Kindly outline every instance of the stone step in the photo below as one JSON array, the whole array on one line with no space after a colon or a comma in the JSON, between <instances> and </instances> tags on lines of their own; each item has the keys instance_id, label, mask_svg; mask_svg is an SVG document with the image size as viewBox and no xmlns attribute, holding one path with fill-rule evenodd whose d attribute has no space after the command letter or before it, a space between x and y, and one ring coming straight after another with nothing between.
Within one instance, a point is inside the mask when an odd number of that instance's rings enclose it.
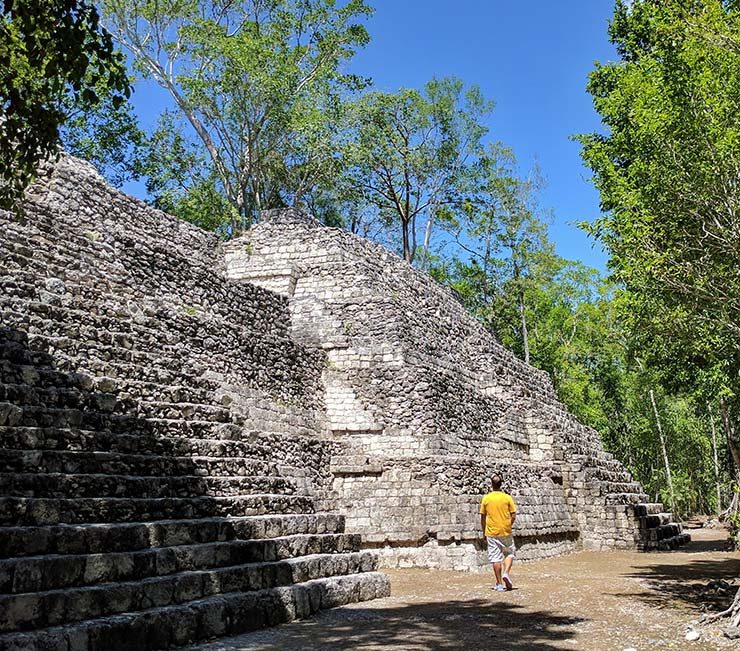
<instances>
[{"instance_id":1,"label":"stone step","mask_svg":"<svg viewBox=\"0 0 740 651\"><path fill-rule=\"evenodd\" d=\"M287 478L278 476L164 476L141 476L106 474L84 474L40 473L0 473L0 494L10 497L47 498L103 498L107 497L154 498L211 496L215 497L256 493L293 494L296 490L295 482Z\"/></svg>"},{"instance_id":2,"label":"stone step","mask_svg":"<svg viewBox=\"0 0 740 651\"><path fill-rule=\"evenodd\" d=\"M180 401L174 396L178 392L186 391L185 395L201 398L191 402L205 402L208 395L220 388L222 382L203 376L201 371L195 372L181 366L173 370L151 365L144 367L138 367L127 364L118 364L111 360L107 368L114 376L102 375L94 376L86 373L72 372L63 372L53 367L54 359L45 353L33 353L36 360L34 364L15 362L3 357L3 345L0 337L0 375L5 383L20 384L42 388L77 388L81 390L103 390L120 392L124 390L134 396L172 395L175 402ZM24 357L33 354L22 346L17 346L19 353L10 357Z\"/></svg>"},{"instance_id":3,"label":"stone step","mask_svg":"<svg viewBox=\"0 0 740 651\"><path fill-rule=\"evenodd\" d=\"M357 574L315 579L292 585L249 592L232 592L172 606L146 609L137 612L84 621L77 624L38 630L31 632L0 635L0 648L10 651L70 651L74 649L111 649L117 651L152 651L204 641L213 638L233 635L309 616L319 610L356 602L390 596L390 584L386 576L375 571Z\"/></svg>"},{"instance_id":4,"label":"stone step","mask_svg":"<svg viewBox=\"0 0 740 651\"><path fill-rule=\"evenodd\" d=\"M647 542L656 542L673 538L680 536L683 532L683 526L679 523L670 522L672 523L662 524L656 527L641 531L641 538Z\"/></svg>"},{"instance_id":5,"label":"stone step","mask_svg":"<svg viewBox=\"0 0 740 651\"><path fill-rule=\"evenodd\" d=\"M0 312L6 323L28 327L28 320L39 313L45 315L28 337L28 348L38 350L54 350L54 366L94 371L93 375L110 375L111 362L125 363L136 367L150 365L160 368L180 369L185 358L190 364L200 357L203 368L219 368L219 362L241 365L242 360L250 360L268 369L272 363L274 372L285 364L280 356L285 354L284 347L296 347L287 334L261 333L257 336L262 344L258 349L248 343L257 338L253 328L238 325L232 321L217 323L211 311L208 316L209 341L218 336L229 342L223 344L221 353L216 359L213 346L206 348L194 329L192 317L179 313L173 308L164 315L158 329L149 338L150 350L134 349L134 342L141 346L148 339L134 333L113 333L110 344L91 341L83 336L52 336L44 333L57 330L63 324L77 323L105 333L106 327L90 323L97 318L88 311L43 303L24 302L24 313L17 313L0 295ZM163 343L175 338L176 344ZM286 375L285 380L296 380ZM130 326L133 321L125 321Z\"/></svg>"},{"instance_id":6,"label":"stone step","mask_svg":"<svg viewBox=\"0 0 740 651\"><path fill-rule=\"evenodd\" d=\"M664 507L662 503L652 503L644 502L636 505L635 508L635 514L639 517L658 514L664 512Z\"/></svg>"},{"instance_id":7,"label":"stone step","mask_svg":"<svg viewBox=\"0 0 740 651\"><path fill-rule=\"evenodd\" d=\"M640 529L650 529L672 523L672 513L658 513L644 516L639 516Z\"/></svg>"},{"instance_id":8,"label":"stone step","mask_svg":"<svg viewBox=\"0 0 740 651\"><path fill-rule=\"evenodd\" d=\"M641 484L637 482L625 482L599 481L599 487L602 495L624 494L635 495L644 495Z\"/></svg>"},{"instance_id":9,"label":"stone step","mask_svg":"<svg viewBox=\"0 0 740 651\"><path fill-rule=\"evenodd\" d=\"M88 407L96 408L99 401L97 394L102 394L107 403L112 399L124 408L142 403L185 405L200 404L216 407L225 406L217 404L214 396L215 390L210 387L188 386L181 384L173 385L100 377L90 378L88 387L81 387L79 380L75 383L65 383L65 378L56 373L54 378L50 377L52 373L48 371L44 374L25 371L27 381L22 377L9 377L3 374L0 386L0 400L22 406L71 407L75 408ZM34 367L22 367L29 370ZM53 386L48 382L56 382Z\"/></svg>"},{"instance_id":10,"label":"stone step","mask_svg":"<svg viewBox=\"0 0 740 651\"><path fill-rule=\"evenodd\" d=\"M270 476L279 474L278 463L242 456L220 456L216 457L195 455L191 456L139 455L113 452L94 452L70 450L43 450L9 449L0 449L0 473L56 473L79 474L105 474L147 476L183 476L187 475L223 477L254 476Z\"/></svg>"},{"instance_id":11,"label":"stone step","mask_svg":"<svg viewBox=\"0 0 740 651\"><path fill-rule=\"evenodd\" d=\"M609 470L601 468L586 467L584 470L585 480L590 481L595 480L604 482L625 483L634 483L630 473L624 470Z\"/></svg>"},{"instance_id":12,"label":"stone step","mask_svg":"<svg viewBox=\"0 0 740 651\"><path fill-rule=\"evenodd\" d=\"M377 570L377 558L372 552L351 552L338 554L315 554L286 560L243 564L205 570L192 570L135 581L118 582L58 590L7 595L0 595L0 609L7 614L0 622L0 633L50 627L116 614L172 605L209 597L221 593L255 591L267 588L299 583L312 579Z\"/></svg>"},{"instance_id":13,"label":"stone step","mask_svg":"<svg viewBox=\"0 0 740 651\"><path fill-rule=\"evenodd\" d=\"M28 374L28 369L42 369L46 373L55 373L59 375L65 375L52 368L53 357L46 352L30 349L25 341L21 342L18 337L11 338L8 329L3 329L0 333L0 359L3 363L3 378L15 380L19 377L12 369L18 368L19 372L25 368ZM1 310L0 314L6 315ZM71 374L73 379L75 374Z\"/></svg>"},{"instance_id":14,"label":"stone step","mask_svg":"<svg viewBox=\"0 0 740 651\"><path fill-rule=\"evenodd\" d=\"M95 402L92 407L52 407L32 405L24 406L12 405L17 415L12 424L29 427L74 427L86 429L109 429L114 432L130 432L145 427L150 419L164 419L180 423L190 421L214 423L231 423L231 413L228 409L206 405L196 405L184 403L140 403L128 406L129 413L114 413L114 410L126 412L112 394L96 394L94 398ZM0 425L7 424L0 421Z\"/></svg>"},{"instance_id":15,"label":"stone step","mask_svg":"<svg viewBox=\"0 0 740 651\"><path fill-rule=\"evenodd\" d=\"M52 318L73 327L81 324L95 327L94 333L115 332L122 327L126 326L143 338L155 341L164 334L163 342L173 339L174 327L167 333L162 333L162 309L155 311L147 304L151 293L142 288L131 286L131 278L123 277L108 291L102 291L87 284L81 286L82 291L75 291L77 284L67 275L68 267L59 265L53 258L47 258L37 272L28 274L25 280L16 272L13 280L15 296L3 294L4 300L0 304L11 311L19 302L19 296L28 313L41 318ZM207 319L210 327L237 327L260 337L273 336L288 338L289 322L286 309L285 318L259 318L254 309L254 288L244 288L228 281L210 271L191 269L188 273L191 286L196 287L199 279L210 287L219 282L227 291L219 292L218 299L210 302L206 310L189 304L181 286L164 285L161 273L152 282L152 287L162 297L167 290L171 291L169 303L171 307L166 313L168 322L184 322L182 330L200 320ZM64 301L41 301L36 284L40 278L45 279L50 276L63 277L68 290ZM91 312L87 306L93 302L108 303L111 308L109 313ZM12 264L12 260L5 259L5 264ZM83 341L85 336L76 336ZM136 306L131 310L131 302Z\"/></svg>"},{"instance_id":16,"label":"stone step","mask_svg":"<svg viewBox=\"0 0 740 651\"><path fill-rule=\"evenodd\" d=\"M112 358L126 350L134 351L132 343L138 341L160 351L169 359L176 357L182 341L180 336L193 333L195 324L206 317L210 332L240 330L245 336L245 340L278 338L285 339L289 337L287 328L288 320L283 323L275 323L276 320L261 319L260 328L255 328L256 323L240 314L229 314L226 320L219 314L218 305L211 305L206 314L184 303L184 297L173 300L168 309L158 311L156 315L133 312L122 305L127 302L124 296L126 287L121 294L106 294L113 304L119 304L121 313L112 316L89 310L89 299L83 302L74 294L66 304L54 304L37 300L25 300L22 304L22 312L17 311L19 301L0 295L0 309L4 314L4 322L11 325L15 323L27 325L29 347L39 349L38 342L45 342L55 348L76 350L80 347L100 349ZM190 340L202 350L205 343L195 336ZM55 328L47 328L51 322ZM145 351L135 351L151 355Z\"/></svg>"},{"instance_id":17,"label":"stone step","mask_svg":"<svg viewBox=\"0 0 740 651\"><path fill-rule=\"evenodd\" d=\"M37 450L63 450L97 452L111 452L124 454L185 456L194 455L216 457L269 457L267 444L260 441L261 432L245 430L236 424L205 423L209 428L199 428L196 432L190 423L183 423L182 428L192 434L209 432L209 437L187 436L169 437L157 436L152 433L128 434L115 434L109 431L88 430L77 428L0 426L0 446L10 449Z\"/></svg>"},{"instance_id":18,"label":"stone step","mask_svg":"<svg viewBox=\"0 0 740 651\"><path fill-rule=\"evenodd\" d=\"M332 534L344 532L344 516L333 513L291 513L253 516L219 517L141 522L13 527L0 527L0 559L44 554L71 555L129 552L148 549L154 547L167 547L197 543L206 543L237 539L248 540L283 537L301 534Z\"/></svg>"},{"instance_id":19,"label":"stone step","mask_svg":"<svg viewBox=\"0 0 740 651\"><path fill-rule=\"evenodd\" d=\"M252 563L276 561L310 555L355 552L360 551L360 536L356 534L299 534L285 537L251 540L235 540L154 548L133 552L75 555L47 555L0 560L0 593L19 593L47 591L70 587L135 580L187 571Z\"/></svg>"},{"instance_id":20,"label":"stone step","mask_svg":"<svg viewBox=\"0 0 740 651\"><path fill-rule=\"evenodd\" d=\"M643 551L668 551L676 549L686 544L691 541L691 536L687 533L683 532L674 536L657 540L644 540L639 543L638 550Z\"/></svg>"},{"instance_id":21,"label":"stone step","mask_svg":"<svg viewBox=\"0 0 740 651\"><path fill-rule=\"evenodd\" d=\"M582 454L573 454L565 456L568 464L577 464L582 466L583 470L595 473L603 472L608 473L624 474L625 470L621 463L604 453L600 455L593 455L593 447L584 446Z\"/></svg>"},{"instance_id":22,"label":"stone step","mask_svg":"<svg viewBox=\"0 0 740 651\"><path fill-rule=\"evenodd\" d=\"M94 392L87 392L75 387L50 387L42 388L21 384L12 383L6 384L0 383L0 402L7 402L22 407L75 408L73 409L90 408L98 409L100 399L108 403L111 399L115 402L115 394L102 394L99 399Z\"/></svg>"},{"instance_id":23,"label":"stone step","mask_svg":"<svg viewBox=\"0 0 740 651\"><path fill-rule=\"evenodd\" d=\"M106 380L115 384L116 389L119 393L123 391L135 399L152 401L156 400L175 403L216 404L217 399L223 405L223 396L217 396L222 382L207 379L202 376L195 378L189 378L178 375L172 378L176 382L158 382L146 381L124 378L105 378Z\"/></svg>"},{"instance_id":24,"label":"stone step","mask_svg":"<svg viewBox=\"0 0 740 651\"><path fill-rule=\"evenodd\" d=\"M643 493L611 493L605 495L605 501L606 505L625 505L632 504L636 505L644 502L649 496Z\"/></svg>"},{"instance_id":25,"label":"stone step","mask_svg":"<svg viewBox=\"0 0 740 651\"><path fill-rule=\"evenodd\" d=\"M110 424L112 415L109 411L103 412L96 410L34 406L20 407L16 405L9 405L12 407L10 419L0 420L0 425L6 425L26 427L55 427L93 429L106 429ZM138 420L139 426L143 426L142 422L131 415L125 417L131 427L135 427ZM124 418L120 417L117 422L121 422ZM112 411L113 405L110 405Z\"/></svg>"},{"instance_id":26,"label":"stone step","mask_svg":"<svg viewBox=\"0 0 740 651\"><path fill-rule=\"evenodd\" d=\"M77 428L0 426L0 448L45 452L60 451L70 451L84 453L96 453L131 454L136 456L203 457L215 458L282 459L282 465L291 466L291 462L298 462L307 456L325 455L326 443L317 437L245 429L235 424L196 423L190 422L181 424L183 436L158 436L151 432L136 434L119 434L103 430L89 430ZM177 431L176 427L167 425L167 431ZM185 431L193 437L184 436Z\"/></svg>"},{"instance_id":27,"label":"stone step","mask_svg":"<svg viewBox=\"0 0 740 651\"><path fill-rule=\"evenodd\" d=\"M311 497L297 495L251 494L242 496L216 497L136 499L107 497L95 498L56 499L13 497L0 497L0 524L16 526L118 522L131 522L153 520L259 515L275 513L312 513L314 509Z\"/></svg>"},{"instance_id":28,"label":"stone step","mask_svg":"<svg viewBox=\"0 0 740 651\"><path fill-rule=\"evenodd\" d=\"M231 411L227 408L220 406L206 404L186 403L178 403L159 401L155 402L130 400L124 401L119 401L116 405L116 410L132 414L144 419L159 418L184 421L193 420L205 420L213 422L230 422L232 418Z\"/></svg>"},{"instance_id":29,"label":"stone step","mask_svg":"<svg viewBox=\"0 0 740 651\"><path fill-rule=\"evenodd\" d=\"M27 333L0 326L0 354L4 346L11 346L14 344L24 344L27 340ZM5 280L12 279L10 276L0 276L0 279Z\"/></svg>"},{"instance_id":30,"label":"stone step","mask_svg":"<svg viewBox=\"0 0 740 651\"><path fill-rule=\"evenodd\" d=\"M145 424L145 432L159 438L208 439L253 440L254 434L242 424L224 422L219 424L209 420L205 421L194 419L186 421L161 418L149 418ZM125 432L125 426L118 428L122 433L137 433L141 430L134 427L129 432Z\"/></svg>"},{"instance_id":31,"label":"stone step","mask_svg":"<svg viewBox=\"0 0 740 651\"><path fill-rule=\"evenodd\" d=\"M68 368L84 375L125 378L132 374L132 379L145 379L137 374L137 369L141 367L152 367L156 369L175 369L178 383L183 382L179 369L183 368L183 361L188 360L188 368L192 386L198 386L197 379L206 369L204 364L195 362L195 353L190 346L185 350L181 341L175 347L161 344L151 345L157 352L134 349L133 343L139 341L135 335L122 334L119 338L130 337L123 345L109 345L91 341L52 336L41 334L45 330L56 330L64 324L63 320L40 325L38 332L29 335L27 347L16 344L0 350L1 357L15 364L41 368L45 370L51 368L59 374L57 382L63 382ZM164 329L157 334L160 339L172 334ZM7 311L0 309L0 314L6 319ZM54 351L53 356L46 351Z\"/></svg>"},{"instance_id":32,"label":"stone step","mask_svg":"<svg viewBox=\"0 0 740 651\"><path fill-rule=\"evenodd\" d=\"M113 430L122 434L143 431L154 436L164 438L213 439L244 441L253 441L257 437L265 434L273 437L281 432L272 430L266 431L264 427L256 424L258 420L250 416L249 420L238 422L234 420L230 423L216 423L209 421L189 420L185 421L160 418L150 418L140 424L139 428L125 423ZM307 430L300 438L315 445L321 444L312 432ZM295 440L299 435L290 435L283 440L287 441ZM126 432L126 427L131 427L130 431Z\"/></svg>"}]
</instances>

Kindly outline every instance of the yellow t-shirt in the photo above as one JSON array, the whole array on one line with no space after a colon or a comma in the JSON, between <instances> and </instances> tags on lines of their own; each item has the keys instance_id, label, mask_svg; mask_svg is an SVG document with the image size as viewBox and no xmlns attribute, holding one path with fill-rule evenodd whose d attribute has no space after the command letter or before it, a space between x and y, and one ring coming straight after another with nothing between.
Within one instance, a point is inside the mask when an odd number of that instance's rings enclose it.
<instances>
[{"instance_id":1,"label":"yellow t-shirt","mask_svg":"<svg viewBox=\"0 0 740 651\"><path fill-rule=\"evenodd\" d=\"M511 519L511 514L517 511L516 505L512 497L508 494L501 491L493 491L483 496L480 506L480 514L485 514L486 518L485 535L499 537L510 536L512 532Z\"/></svg>"}]
</instances>

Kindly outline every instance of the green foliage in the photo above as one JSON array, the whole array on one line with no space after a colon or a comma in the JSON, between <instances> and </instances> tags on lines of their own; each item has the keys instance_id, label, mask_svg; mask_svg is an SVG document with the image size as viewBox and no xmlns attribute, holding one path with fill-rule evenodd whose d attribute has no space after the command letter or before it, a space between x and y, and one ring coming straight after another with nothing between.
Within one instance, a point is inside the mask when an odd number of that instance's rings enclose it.
<instances>
[{"instance_id":1,"label":"green foliage","mask_svg":"<svg viewBox=\"0 0 740 651\"><path fill-rule=\"evenodd\" d=\"M239 220L239 215L223 194L221 182L200 149L185 137L178 126L176 114L166 111L160 117L158 126L151 135L148 143L137 162L137 173L146 178L146 188L156 207L208 230L216 231L223 235L230 235Z\"/></svg>"},{"instance_id":2,"label":"green foliage","mask_svg":"<svg viewBox=\"0 0 740 651\"><path fill-rule=\"evenodd\" d=\"M197 174L189 178L178 161L160 167L164 177L154 176L152 185L171 193L175 183L178 195L209 182L231 207L231 232L246 227L261 209L300 203L303 197L336 172L336 152L343 134L344 96L363 86L366 81L342 72L343 65L369 38L360 21L371 13L362 0L350 0L340 5L332 0L244 0L234 3L133 0L108 0L102 4L112 32L134 57L136 70L166 89L177 108L162 138L179 141L178 146L197 162Z\"/></svg>"},{"instance_id":3,"label":"green foliage","mask_svg":"<svg viewBox=\"0 0 740 651\"><path fill-rule=\"evenodd\" d=\"M678 516L699 512L717 512L716 493L711 440L704 395L691 393L689 384L677 380L667 391L660 382L668 367L650 368L636 354L644 348L633 327L630 294L584 265L559 258L554 252L536 195L540 184L536 174L522 180L515 173L513 157L506 149L493 148L477 161L463 210L448 223L459 249L450 257L436 260L431 273L437 280L452 287L468 309L510 349L551 375L559 398L583 422L600 431L606 448L615 454L654 497L674 506ZM720 482L729 478L725 444L719 439ZM664 441L662 442L651 397L655 398ZM665 442L668 465L662 454Z\"/></svg>"},{"instance_id":4,"label":"green foliage","mask_svg":"<svg viewBox=\"0 0 740 651\"><path fill-rule=\"evenodd\" d=\"M107 94L111 105L118 107L129 94L129 86L122 58L113 48L112 39L106 30L100 27L97 9L93 3L82 0L4 0L0 23L0 154L0 206L11 207L33 178L41 161L55 154L59 140L59 128L66 118L64 104L71 97L78 106L87 108L98 105L101 87Z\"/></svg>"},{"instance_id":5,"label":"green foliage","mask_svg":"<svg viewBox=\"0 0 740 651\"><path fill-rule=\"evenodd\" d=\"M588 88L610 134L581 135L584 161L592 168L606 214L590 229L608 248L615 277L627 286L635 330L644 333L645 345L659 340L666 349L654 351L658 359L680 359L688 369L702 368L722 358L730 363L733 376L740 367L740 276L736 273L740 262L740 232L737 228L738 197L736 191L740 154L740 11L717 0L699 0L692 2L641 0L630 3L618 2L610 32L622 61L598 66L591 76Z\"/></svg>"},{"instance_id":6,"label":"green foliage","mask_svg":"<svg viewBox=\"0 0 740 651\"><path fill-rule=\"evenodd\" d=\"M60 138L63 148L72 155L85 159L94 165L110 183L120 188L125 182L138 178L141 166L141 158L145 143L145 137L139 126L131 104L127 102L117 103L115 95L99 83L96 92L99 98L97 103L91 106L81 104L72 94L66 97L62 104L65 119L60 129Z\"/></svg>"},{"instance_id":7,"label":"green foliage","mask_svg":"<svg viewBox=\"0 0 740 651\"><path fill-rule=\"evenodd\" d=\"M361 203L373 208L375 218L386 224L397 224L400 231L400 250L407 261L413 262L417 254L417 221L425 217L424 256L428 259L431 231L434 220L444 220L459 207L461 201L460 184L465 177L467 166L478 152L481 139L487 131L481 120L492 111L493 104L483 98L478 86L467 87L457 78L432 79L420 90L406 88L394 93L375 91L367 93L355 106L356 137L347 144L345 156L346 172L343 180Z\"/></svg>"},{"instance_id":8,"label":"green foliage","mask_svg":"<svg viewBox=\"0 0 740 651\"><path fill-rule=\"evenodd\" d=\"M740 16L737 3L718 0L636 0L629 2L617 0L609 37L616 46L621 61L596 66L587 85L608 132L580 135L584 160L592 169L605 215L587 229L608 249L613 277L623 288L616 304L618 322L628 347L625 351L628 372L621 390L629 420L623 429L607 433L607 443L652 493L667 497L668 471L680 513L717 511L717 482L725 483L740 466L732 415L736 413L740 362L740 290L737 180L740 160ZM656 435L658 418L664 431L665 457ZM716 442L719 468L715 477L713 446ZM720 421L705 408L719 405Z\"/></svg>"},{"instance_id":9,"label":"green foliage","mask_svg":"<svg viewBox=\"0 0 740 651\"><path fill-rule=\"evenodd\" d=\"M168 194L161 195L155 205L162 210L209 231L215 231L223 236L230 235L229 225L236 217L233 207L226 202L222 194L218 191L215 179L209 179L192 185L181 196Z\"/></svg>"},{"instance_id":10,"label":"green foliage","mask_svg":"<svg viewBox=\"0 0 740 651\"><path fill-rule=\"evenodd\" d=\"M655 394L671 466L671 473L676 509L680 517L697 512L708 513L715 512L714 485L711 457L711 445L708 435L709 428L706 420L698 411L696 402L689 396L672 395L657 387ZM637 477L642 483L648 493L659 497L666 505L671 503L666 475L654 416L648 395L649 389L656 387L654 374L637 370L632 373L629 379L627 398L627 408L630 419L629 428L624 431L618 443L620 457L625 457Z\"/></svg>"}]
</instances>

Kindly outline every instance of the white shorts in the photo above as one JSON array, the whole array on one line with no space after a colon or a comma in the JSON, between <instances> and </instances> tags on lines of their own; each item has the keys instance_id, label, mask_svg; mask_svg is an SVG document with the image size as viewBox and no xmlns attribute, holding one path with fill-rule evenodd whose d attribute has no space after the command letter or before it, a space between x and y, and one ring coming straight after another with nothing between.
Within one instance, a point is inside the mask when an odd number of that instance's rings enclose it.
<instances>
[{"instance_id":1,"label":"white shorts","mask_svg":"<svg viewBox=\"0 0 740 651\"><path fill-rule=\"evenodd\" d=\"M516 549L514 541L512 536L498 537L487 536L488 559L490 563L499 563L503 561L506 556L515 556Z\"/></svg>"}]
</instances>

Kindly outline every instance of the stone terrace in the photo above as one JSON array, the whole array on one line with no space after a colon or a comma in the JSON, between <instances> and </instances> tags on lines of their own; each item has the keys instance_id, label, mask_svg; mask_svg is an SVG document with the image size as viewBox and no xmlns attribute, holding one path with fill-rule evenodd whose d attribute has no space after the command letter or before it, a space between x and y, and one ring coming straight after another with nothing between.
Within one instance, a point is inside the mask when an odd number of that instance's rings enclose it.
<instances>
[{"instance_id":1,"label":"stone terrace","mask_svg":"<svg viewBox=\"0 0 740 651\"><path fill-rule=\"evenodd\" d=\"M651 504L623 467L601 448L597 433L579 424L556 399L549 377L516 359L466 313L454 296L383 248L289 210L269 215L245 236L222 245L217 238L109 188L89 165L66 157L28 192L22 215L0 215L0 650L159 649L230 634L308 615L321 608L388 595L389 585L378 564L475 569L482 566L476 506L493 470L501 470L521 508L516 530L522 558L541 558L584 548L673 548L687 539L660 504Z\"/></svg>"},{"instance_id":2,"label":"stone terrace","mask_svg":"<svg viewBox=\"0 0 740 651\"><path fill-rule=\"evenodd\" d=\"M389 594L387 578L376 572L377 556L361 549L359 535L345 533L343 515L316 510L317 499L329 504L331 444L324 441L323 352L293 341L287 300L260 288L226 281L217 239L110 189L88 165L65 157L49 177L32 188L20 218L0 212L0 487L0 649L157 649L233 633L308 615L318 609Z\"/></svg>"},{"instance_id":3,"label":"stone terrace","mask_svg":"<svg viewBox=\"0 0 740 651\"><path fill-rule=\"evenodd\" d=\"M492 473L500 470L521 508L515 532L523 559L541 558L583 548L671 548L688 539L659 504L648 504L641 488L612 456L603 451L597 433L577 422L557 400L548 375L527 365L499 345L465 310L452 293L383 248L341 230L322 227L309 216L294 210L269 213L248 234L225 245L228 276L282 293L290 300L293 338L326 351L328 361L323 373L328 426L335 440L331 470L339 507L367 544L378 548L385 564L403 566L417 565L457 569L481 567L486 561L479 544L477 505Z\"/></svg>"}]
</instances>

